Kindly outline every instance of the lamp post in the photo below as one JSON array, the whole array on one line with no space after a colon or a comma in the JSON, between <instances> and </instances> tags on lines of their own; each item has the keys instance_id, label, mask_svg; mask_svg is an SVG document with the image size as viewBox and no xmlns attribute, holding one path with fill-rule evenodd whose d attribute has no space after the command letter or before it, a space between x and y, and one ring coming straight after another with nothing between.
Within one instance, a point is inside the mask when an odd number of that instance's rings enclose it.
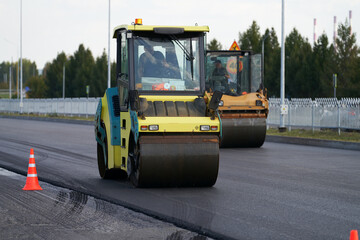
<instances>
[{"instance_id":1,"label":"lamp post","mask_svg":"<svg viewBox=\"0 0 360 240\"><path fill-rule=\"evenodd\" d=\"M286 131L285 125L284 122L284 115L287 115L287 111L288 109L286 104L285 106L285 98L284 100L285 94L285 42L284 30L285 20L285 5L284 0L282 0L282 21L281 40L281 74L280 93L281 101L280 118L280 122L279 131Z\"/></svg>"},{"instance_id":2,"label":"lamp post","mask_svg":"<svg viewBox=\"0 0 360 240\"><path fill-rule=\"evenodd\" d=\"M111 71L110 54L110 0L109 1L108 18L108 78L107 87L110 88L111 86Z\"/></svg>"},{"instance_id":3,"label":"lamp post","mask_svg":"<svg viewBox=\"0 0 360 240\"><path fill-rule=\"evenodd\" d=\"M12 97L12 91L11 93L12 87L12 60L11 62L9 72L9 99L13 98Z\"/></svg>"},{"instance_id":4,"label":"lamp post","mask_svg":"<svg viewBox=\"0 0 360 240\"><path fill-rule=\"evenodd\" d=\"M21 115L23 111L23 77L22 60L22 0L20 0L20 111Z\"/></svg>"}]
</instances>

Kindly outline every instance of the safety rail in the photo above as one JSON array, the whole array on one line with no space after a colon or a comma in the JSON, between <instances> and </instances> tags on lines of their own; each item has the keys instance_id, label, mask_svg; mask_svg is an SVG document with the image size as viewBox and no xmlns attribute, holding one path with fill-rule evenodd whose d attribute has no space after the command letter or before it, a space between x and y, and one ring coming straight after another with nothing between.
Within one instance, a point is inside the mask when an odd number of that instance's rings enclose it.
<instances>
[{"instance_id":1,"label":"safety rail","mask_svg":"<svg viewBox=\"0 0 360 240\"><path fill-rule=\"evenodd\" d=\"M23 99L23 104L22 113L29 114L47 114L70 115L95 115L96 109L100 98L66 98L62 99L56 98L51 99ZM16 99L0 99L0 112L4 112L21 113L20 100Z\"/></svg>"},{"instance_id":2,"label":"safety rail","mask_svg":"<svg viewBox=\"0 0 360 240\"><path fill-rule=\"evenodd\" d=\"M340 99L332 98L316 98L313 100L310 98L294 98L290 100L285 98L285 104L288 105L288 114L284 116L285 122L285 126L291 130L291 127L299 127L316 129L321 128L332 128L340 130L345 129L360 130L360 98L344 98ZM63 99L56 98L52 99L24 99L22 113L45 114L72 115L95 115L96 110L99 98L67 98ZM280 108L281 102L280 98L269 98L269 115L267 121L267 125L280 125ZM7 112L20 113L20 100L14 99L0 99L0 112Z\"/></svg>"},{"instance_id":3,"label":"safety rail","mask_svg":"<svg viewBox=\"0 0 360 240\"><path fill-rule=\"evenodd\" d=\"M286 99L285 104L288 105L288 114L284 116L284 122L286 127L291 131L291 127L300 127L316 129L323 128L329 128L338 129L339 134L342 129L353 130L360 130L360 98L343 98L339 100L335 98L315 98L315 100L308 98L295 98L290 100ZM279 98L269 98L269 114L267 122L268 125L280 125L280 108L281 102Z\"/></svg>"}]
</instances>

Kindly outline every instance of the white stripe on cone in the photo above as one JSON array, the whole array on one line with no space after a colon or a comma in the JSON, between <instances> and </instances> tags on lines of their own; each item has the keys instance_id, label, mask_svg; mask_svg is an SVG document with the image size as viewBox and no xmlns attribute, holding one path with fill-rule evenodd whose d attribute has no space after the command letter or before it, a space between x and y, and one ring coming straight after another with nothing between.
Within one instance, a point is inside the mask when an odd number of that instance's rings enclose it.
<instances>
[{"instance_id":1,"label":"white stripe on cone","mask_svg":"<svg viewBox=\"0 0 360 240\"><path fill-rule=\"evenodd\" d=\"M27 174L27 177L37 177L37 174Z\"/></svg>"}]
</instances>

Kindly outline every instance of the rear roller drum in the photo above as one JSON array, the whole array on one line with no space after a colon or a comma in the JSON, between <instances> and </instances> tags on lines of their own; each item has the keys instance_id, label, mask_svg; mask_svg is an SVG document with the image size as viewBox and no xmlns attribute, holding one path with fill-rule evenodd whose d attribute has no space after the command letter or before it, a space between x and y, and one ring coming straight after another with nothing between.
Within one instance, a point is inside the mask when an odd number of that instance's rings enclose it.
<instances>
[{"instance_id":1,"label":"rear roller drum","mask_svg":"<svg viewBox=\"0 0 360 240\"><path fill-rule=\"evenodd\" d=\"M258 148L262 146L265 140L266 134L266 118L248 118L234 119L230 119L222 118L222 137L220 147L224 148L247 147Z\"/></svg>"}]
</instances>

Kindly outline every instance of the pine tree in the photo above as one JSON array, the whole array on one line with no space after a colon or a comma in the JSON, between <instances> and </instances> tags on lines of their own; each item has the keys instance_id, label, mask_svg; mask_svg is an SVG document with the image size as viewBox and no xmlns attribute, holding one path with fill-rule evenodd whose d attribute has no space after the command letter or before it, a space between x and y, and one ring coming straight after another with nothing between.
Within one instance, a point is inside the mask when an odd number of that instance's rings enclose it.
<instances>
[{"instance_id":1,"label":"pine tree","mask_svg":"<svg viewBox=\"0 0 360 240\"><path fill-rule=\"evenodd\" d=\"M207 50L214 51L223 49L222 48L222 46L220 42L218 42L215 38L211 40L210 43L207 44Z\"/></svg>"},{"instance_id":2,"label":"pine tree","mask_svg":"<svg viewBox=\"0 0 360 240\"><path fill-rule=\"evenodd\" d=\"M253 21L251 26L243 33L239 33L239 39L238 44L239 42L240 49L245 50L251 50L255 53L261 53L261 39L260 28L257 24L256 21Z\"/></svg>"}]
</instances>

